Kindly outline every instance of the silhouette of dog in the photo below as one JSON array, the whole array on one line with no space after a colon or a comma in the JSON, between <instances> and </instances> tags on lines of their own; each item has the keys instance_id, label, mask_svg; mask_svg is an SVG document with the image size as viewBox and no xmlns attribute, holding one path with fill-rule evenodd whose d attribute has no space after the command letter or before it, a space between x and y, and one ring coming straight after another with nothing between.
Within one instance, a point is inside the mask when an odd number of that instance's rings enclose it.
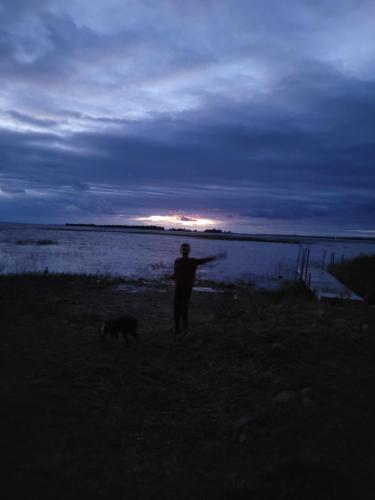
<instances>
[{"instance_id":1,"label":"silhouette of dog","mask_svg":"<svg viewBox=\"0 0 375 500\"><path fill-rule=\"evenodd\" d=\"M138 336L137 332L138 324L137 319L129 315L123 315L115 319L109 319L104 321L101 328L100 336L102 343L108 336L118 338L120 333L122 335L127 344L129 344L129 336L132 336L138 343Z\"/></svg>"}]
</instances>

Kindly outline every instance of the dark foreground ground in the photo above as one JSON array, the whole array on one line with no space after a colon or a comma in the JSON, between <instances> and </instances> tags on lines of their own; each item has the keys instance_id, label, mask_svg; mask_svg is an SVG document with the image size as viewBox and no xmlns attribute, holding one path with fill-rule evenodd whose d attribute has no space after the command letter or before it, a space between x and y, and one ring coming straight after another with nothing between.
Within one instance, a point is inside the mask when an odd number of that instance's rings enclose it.
<instances>
[{"instance_id":1,"label":"dark foreground ground","mask_svg":"<svg viewBox=\"0 0 375 500\"><path fill-rule=\"evenodd\" d=\"M364 305L318 303L300 293L265 294L238 287L227 287L221 294L195 293L192 302L192 335L180 341L170 337L172 290L162 287L118 290L118 282L85 277L25 276L21 277L0 277L0 397L0 499L9 499L194 499L304 500L315 499L375 499L375 309ZM103 317L115 315L130 311L140 319L141 344L128 346L116 340L103 344L98 343L97 333Z\"/></svg>"}]
</instances>

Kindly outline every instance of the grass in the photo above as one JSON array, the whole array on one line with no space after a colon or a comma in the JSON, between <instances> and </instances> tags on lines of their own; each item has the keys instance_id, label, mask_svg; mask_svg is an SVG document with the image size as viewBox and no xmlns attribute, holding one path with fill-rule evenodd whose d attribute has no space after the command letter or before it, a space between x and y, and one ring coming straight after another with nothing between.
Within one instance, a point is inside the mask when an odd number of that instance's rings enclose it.
<instances>
[{"instance_id":1,"label":"grass","mask_svg":"<svg viewBox=\"0 0 375 500\"><path fill-rule=\"evenodd\" d=\"M1 392L0 431L2 471L1 498L72 499L76 498L179 499L325 499L374 498L373 464L375 404L373 400L375 377L373 363L375 348L374 310L366 306L318 303L304 290L288 287L278 292L259 292L234 284L217 294L193 293L191 335L181 340L170 337L173 290L164 284L156 285L167 289L165 294L153 293L153 286L134 295L117 289L118 281L85 276L28 275L0 277L2 329L0 335L1 369L0 388ZM100 345L97 334L102 320L125 311L139 318L141 342L130 346L114 340Z\"/></svg>"},{"instance_id":2,"label":"grass","mask_svg":"<svg viewBox=\"0 0 375 500\"><path fill-rule=\"evenodd\" d=\"M375 255L362 255L350 260L344 260L341 262L336 264L330 268L330 272L338 279L359 295L365 298L369 304L375 304Z\"/></svg>"}]
</instances>

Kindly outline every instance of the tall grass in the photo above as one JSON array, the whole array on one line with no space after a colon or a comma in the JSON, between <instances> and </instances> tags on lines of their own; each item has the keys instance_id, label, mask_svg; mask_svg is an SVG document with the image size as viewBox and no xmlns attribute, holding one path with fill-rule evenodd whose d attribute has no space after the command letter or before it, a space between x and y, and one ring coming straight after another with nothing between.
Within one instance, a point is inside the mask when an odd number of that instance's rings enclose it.
<instances>
[{"instance_id":1,"label":"tall grass","mask_svg":"<svg viewBox=\"0 0 375 500\"><path fill-rule=\"evenodd\" d=\"M330 272L338 279L356 293L361 296L364 297L369 304L375 304L375 255L362 255L350 260L345 260L330 267Z\"/></svg>"}]
</instances>

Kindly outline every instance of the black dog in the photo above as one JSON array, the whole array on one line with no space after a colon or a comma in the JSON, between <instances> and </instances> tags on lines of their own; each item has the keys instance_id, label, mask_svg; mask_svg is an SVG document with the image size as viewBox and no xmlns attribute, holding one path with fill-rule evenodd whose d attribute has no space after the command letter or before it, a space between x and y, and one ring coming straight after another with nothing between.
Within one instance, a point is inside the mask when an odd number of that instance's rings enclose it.
<instances>
[{"instance_id":1,"label":"black dog","mask_svg":"<svg viewBox=\"0 0 375 500\"><path fill-rule=\"evenodd\" d=\"M138 343L138 338L137 329L138 325L137 320L133 317L129 315L123 315L116 319L104 321L101 330L101 339L103 342L108 335L112 337L118 338L119 334L123 334L122 335L127 344L130 344L128 336L131 335Z\"/></svg>"}]
</instances>

